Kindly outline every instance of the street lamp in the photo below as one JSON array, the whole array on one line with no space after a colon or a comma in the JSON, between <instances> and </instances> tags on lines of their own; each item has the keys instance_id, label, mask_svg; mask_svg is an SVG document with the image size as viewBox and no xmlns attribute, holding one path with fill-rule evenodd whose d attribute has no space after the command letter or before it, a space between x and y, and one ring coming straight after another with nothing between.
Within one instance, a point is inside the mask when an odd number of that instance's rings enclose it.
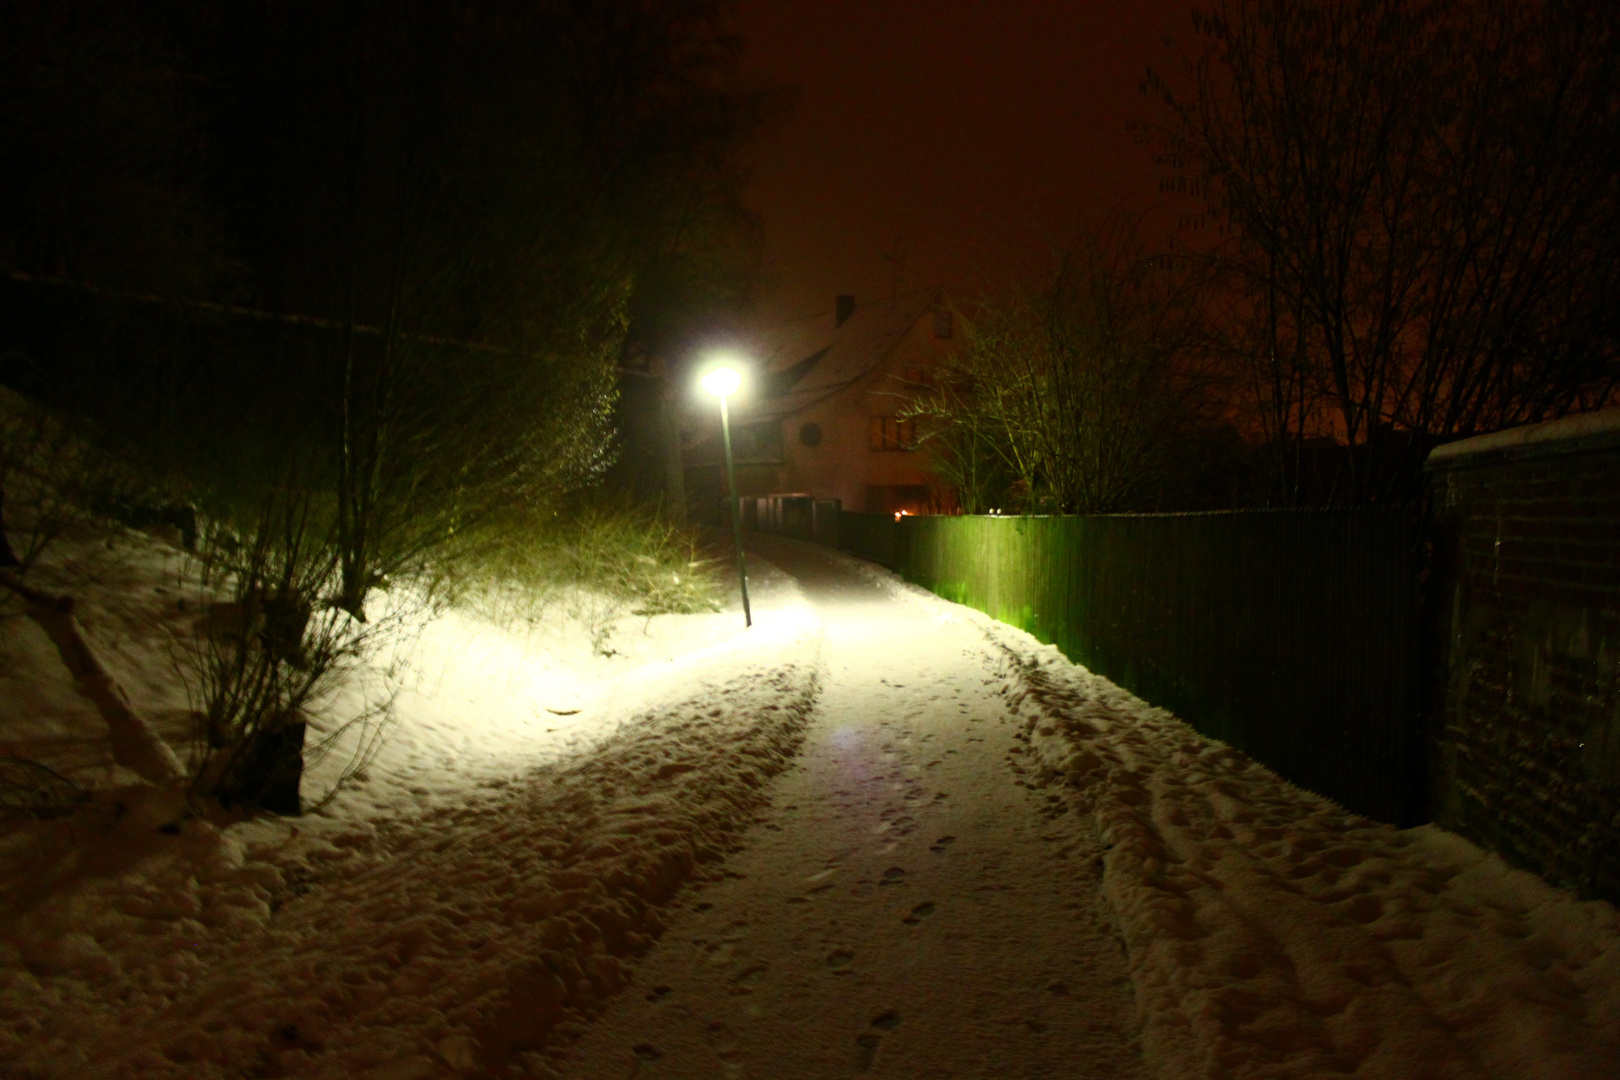
<instances>
[{"instance_id":1,"label":"street lamp","mask_svg":"<svg viewBox=\"0 0 1620 1080\"><path fill-rule=\"evenodd\" d=\"M701 377L700 384L705 391L719 398L731 517L745 619L745 626L751 627L751 614L747 586L745 553L743 549L740 516L740 497L737 486L729 428L728 397L736 392L741 384L741 372L733 365L721 362L709 368Z\"/></svg>"}]
</instances>

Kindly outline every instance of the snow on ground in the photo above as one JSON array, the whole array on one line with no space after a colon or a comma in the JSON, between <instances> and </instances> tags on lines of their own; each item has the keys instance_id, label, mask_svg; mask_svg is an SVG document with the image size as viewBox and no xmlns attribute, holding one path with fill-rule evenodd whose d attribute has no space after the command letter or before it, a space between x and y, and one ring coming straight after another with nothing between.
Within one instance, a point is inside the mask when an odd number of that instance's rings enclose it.
<instances>
[{"instance_id":1,"label":"snow on ground","mask_svg":"<svg viewBox=\"0 0 1620 1080\"><path fill-rule=\"evenodd\" d=\"M744 628L739 609L706 614L614 617L608 655L592 646L590 628L568 615L560 603L553 618L531 627L501 627L457 608L442 613L417 632L402 637L376 665L394 676L352 680L336 698L317 727L326 731L340 717L356 714L381 695L392 695L393 729L359 781L344 787L330 816L341 819L377 817L439 799L457 800L468 786L570 754L581 754L616 730L629 709L696 665L738 648ZM308 775L306 792L328 791L354 749L348 740ZM765 604L804 616L790 584L779 577L762 577Z\"/></svg>"},{"instance_id":2,"label":"snow on ground","mask_svg":"<svg viewBox=\"0 0 1620 1080\"><path fill-rule=\"evenodd\" d=\"M28 583L51 594L72 596L76 616L97 655L156 730L166 735L184 757L189 706L183 681L177 677L175 645L199 613L181 606L182 555L178 550L145 535L75 529L50 548L29 575ZM91 699L80 691L50 635L18 597L0 589L0 749L42 763L85 788L100 790L139 782L138 776L115 759L107 724Z\"/></svg>"},{"instance_id":3,"label":"snow on ground","mask_svg":"<svg viewBox=\"0 0 1620 1080\"><path fill-rule=\"evenodd\" d=\"M739 612L645 617L622 613L583 624L563 598L535 626L499 626L459 608L416 619L407 613L365 677L351 678L312 720L311 743L375 701L392 701L392 731L362 782L344 788L335 818L371 817L445 793L450 797L480 776L508 774L518 767L581 751L610 733L643 688L658 686L681 666L736 639L743 629ZM136 708L183 761L189 756L196 695L180 672L192 660L208 600L197 587L197 563L176 547L140 532L96 530L63 538L30 573L29 583L48 593L71 596L86 636ZM105 723L90 700L77 691L56 647L16 596L0 605L0 747L45 764L88 789L107 789L137 779L114 761ZM349 760L352 740L309 769L303 786L307 804L319 803ZM765 577L766 602L784 585ZM606 652L593 647L592 637L606 638Z\"/></svg>"},{"instance_id":4,"label":"snow on ground","mask_svg":"<svg viewBox=\"0 0 1620 1080\"><path fill-rule=\"evenodd\" d=\"M449 1076L886 1077L1611 1077L1620 1058L1620 923L1611 905L1579 902L1441 830L1380 827L1300 790L1016 631L835 553L781 542L770 550L812 589L813 609L783 575L755 562L756 628L742 633L735 612L620 624L611 658L590 652L588 632L517 634L453 613L398 646L405 678L359 680L331 716L381 688L396 694L396 735L353 787L303 819L197 820L174 789L139 783L112 760L96 717L23 618L0 622L0 744L48 762L96 793L85 811L48 821L0 821L0 1074L30 1078L293 1076L417 1080ZM107 549L81 545L45 576L78 597L86 634L155 728L182 748L189 703L165 661L192 626L171 551L128 536Z\"/></svg>"},{"instance_id":5,"label":"snow on ground","mask_svg":"<svg viewBox=\"0 0 1620 1080\"><path fill-rule=\"evenodd\" d=\"M66 682L48 679L50 652L7 622L8 676L31 694L1 720L19 752L37 752L95 792L90 808L52 821L6 820L0 833L0 1072L24 1077L289 1075L406 1077L475 1072L507 1064L515 1076L545 1069L535 1051L577 1023L624 979L623 961L660 930L661 908L691 875L709 875L763 800L763 785L795 751L814 692L819 633L792 583L759 567L757 627L743 634L739 614L645 618L618 628L616 657L593 656L579 634L522 636L452 615L401 646L409 675L396 701L396 735L351 789L305 818L236 822L188 817L180 790L136 783L104 762L75 768L61 746L91 747L96 722ZM166 733L183 738L185 694L151 672L189 629L189 612L175 612L173 553L127 536L93 574L42 571L55 587L73 586L88 633L149 716L169 718Z\"/></svg>"},{"instance_id":6,"label":"snow on ground","mask_svg":"<svg viewBox=\"0 0 1620 1080\"><path fill-rule=\"evenodd\" d=\"M1031 774L1052 785L1065 784L1095 815L1108 851L1104 888L1126 931L1148 1055L1174 1076L1287 1076L1609 1078L1620 1065L1620 919L1606 902L1583 903L1435 826L1399 831L1352 815L1325 799L1293 787L1233 749L1204 737L1055 654L1016 643L1009 658L1022 683Z\"/></svg>"},{"instance_id":7,"label":"snow on ground","mask_svg":"<svg viewBox=\"0 0 1620 1080\"><path fill-rule=\"evenodd\" d=\"M1092 814L1105 848L1102 885L1127 942L1145 1059L1164 1077L1419 1077L1608 1078L1620 1074L1620 917L1610 903L1583 901L1433 825L1403 831L1366 820L1290 784L1227 745L1211 740L1011 627L950 604L1004 652L1007 703L1023 715L1019 743L1008 755L1029 782ZM923 612L939 612L944 602L866 563L853 567Z\"/></svg>"},{"instance_id":8,"label":"snow on ground","mask_svg":"<svg viewBox=\"0 0 1620 1080\"><path fill-rule=\"evenodd\" d=\"M702 887L673 915L666 936L635 967L635 992L620 996L570 1053L563 1074L573 1080L737 1077L821 1080L864 1074L877 1078L1104 1078L1124 1080L1140 1075L1128 971L1112 921L1097 888L1099 846L1088 821L1019 784L1004 759L1021 718L1006 705L1000 653L946 604L917 610L802 551L761 538L760 550L801 580L826 628L824 684L799 759L774 785L772 808L743 851L728 859L726 879Z\"/></svg>"}]
</instances>

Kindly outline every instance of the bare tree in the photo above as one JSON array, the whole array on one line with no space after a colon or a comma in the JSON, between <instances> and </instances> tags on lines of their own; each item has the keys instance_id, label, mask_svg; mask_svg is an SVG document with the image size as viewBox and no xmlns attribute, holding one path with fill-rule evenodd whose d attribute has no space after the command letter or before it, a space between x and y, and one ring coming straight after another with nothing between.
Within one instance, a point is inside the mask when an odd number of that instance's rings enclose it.
<instances>
[{"instance_id":1,"label":"bare tree","mask_svg":"<svg viewBox=\"0 0 1620 1080\"><path fill-rule=\"evenodd\" d=\"M1617 386L1613 249L1620 232L1616 153L1617 17L1611 7L1570 2L1454 4L1436 0L1215 0L1194 24L1205 46L1180 72L1148 79L1172 110L1161 158L1230 232L1214 254L1237 282L1227 327L1235 352L1246 357L1258 423L1275 453L1273 496L1289 502L1311 497L1301 479L1300 450L1312 436L1330 435L1346 445L1340 482L1313 497L1364 503L1408 499L1424 452L1439 441L1600 405Z\"/></svg>"},{"instance_id":2,"label":"bare tree","mask_svg":"<svg viewBox=\"0 0 1620 1080\"><path fill-rule=\"evenodd\" d=\"M1186 260L1144 252L1124 229L1103 237L1086 237L1070 248L1050 283L1038 293L1016 292L1008 299L984 302L963 322L965 345L934 389L920 394L910 412L921 420L922 446L934 448L941 474L956 486L962 505L1009 504L1034 512L1103 513L1153 502L1177 466L1177 448L1198 417L1204 383L1195 312L1200 293ZM999 500L985 488L999 478L1005 485Z\"/></svg>"},{"instance_id":3,"label":"bare tree","mask_svg":"<svg viewBox=\"0 0 1620 1080\"><path fill-rule=\"evenodd\" d=\"M333 447L342 606L361 617L368 591L515 504L539 504L599 477L611 458L615 376L634 317L657 323L656 304L635 302L653 291L678 294L748 222L728 209L737 184L730 152L760 117L760 97L735 82L737 43L722 33L718 3L646 0L616 6L484 3L355 4L335 18L323 4L293 4L270 15L240 15L230 39L238 53L234 130L255 133L231 154L233 200L252 210L247 236L268 283L345 326L334 352L316 365L316 399Z\"/></svg>"},{"instance_id":4,"label":"bare tree","mask_svg":"<svg viewBox=\"0 0 1620 1080\"><path fill-rule=\"evenodd\" d=\"M1019 491L1027 490L1028 480L1019 473L1017 452L1006 436L1010 419L997 396L1002 384L977 370L988 352L971 348L954 355L941 371L931 372L928 381L904 388L906 401L899 411L902 416L913 421L918 433L918 448L928 455L932 472L952 492L957 507L966 514L983 514L1015 505L1015 477ZM971 341L979 331L977 322L956 312L956 321Z\"/></svg>"}]
</instances>

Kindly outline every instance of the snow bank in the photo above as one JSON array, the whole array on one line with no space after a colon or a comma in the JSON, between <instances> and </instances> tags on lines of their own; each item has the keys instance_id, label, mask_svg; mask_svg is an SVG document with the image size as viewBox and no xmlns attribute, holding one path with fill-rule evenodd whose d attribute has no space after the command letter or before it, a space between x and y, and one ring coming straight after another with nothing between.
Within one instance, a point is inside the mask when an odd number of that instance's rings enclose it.
<instances>
[{"instance_id":1,"label":"snow bank","mask_svg":"<svg viewBox=\"0 0 1620 1080\"><path fill-rule=\"evenodd\" d=\"M0 638L16 697L0 703L0 724L13 750L56 767L93 793L88 807L56 820L0 819L0 1074L23 1077L288 1075L406 1077L482 1071L490 1062L520 1061L514 1075L547 1068L536 1048L565 1038L625 977L624 960L650 943L683 882L709 876L766 799L761 788L796 749L816 686L820 626L789 580L760 565L756 627L744 634L739 613L623 619L605 656L567 619L517 633L453 612L405 640L312 721L318 733L377 693L394 696L393 736L358 779L318 812L298 819L202 820L188 815L182 787L142 784L111 760L107 728L26 618L10 620ZM64 561L39 576L78 598L86 629L134 700L184 752L189 701L175 669L176 643L193 630L183 560L167 546L126 534L112 542L62 546ZM307 786L319 792L343 754L314 767Z\"/></svg>"},{"instance_id":2,"label":"snow bank","mask_svg":"<svg viewBox=\"0 0 1620 1080\"><path fill-rule=\"evenodd\" d=\"M647 617L594 611L588 627L561 602L537 625L498 625L459 608L430 615L413 596L380 596L379 607L403 611L394 634L384 636L370 667L339 687L333 699L312 710L312 743L378 703L390 702L390 734L362 781L345 789L338 817L375 816L443 795L452 798L470 782L581 751L610 734L631 700L707 650L726 649L743 631L741 612ZM99 526L74 529L51 546L27 580L41 591L70 596L88 643L130 704L182 763L190 755L196 693L183 673L195 661L196 637L208 609L196 559L167 542L138 531ZM22 601L0 589L0 749L46 765L86 789L113 789L138 782L109 736L107 717L65 664L59 646ZM308 770L303 788L308 804L325 797L356 747L345 743ZM767 565L756 574L765 607L803 614L804 604L786 577Z\"/></svg>"},{"instance_id":3,"label":"snow bank","mask_svg":"<svg viewBox=\"0 0 1620 1080\"><path fill-rule=\"evenodd\" d=\"M1068 786L1070 797L1092 812L1105 845L1104 890L1120 919L1136 989L1146 1058L1166 1077L1425 1077L1608 1078L1620 1060L1620 918L1606 902L1581 902L1433 825L1403 831L1351 815L1330 801L1289 785L1238 751L1210 739L1008 627L990 631L1008 649L1010 700L1026 715L1024 760L1032 783Z\"/></svg>"},{"instance_id":4,"label":"snow bank","mask_svg":"<svg viewBox=\"0 0 1620 1080\"><path fill-rule=\"evenodd\" d=\"M112 532L76 527L58 540L31 571L27 582L37 590L73 598L72 614L43 610L0 588L0 750L42 763L85 789L107 789L137 783L139 773L155 777L173 773L188 752L189 706L185 685L177 674L177 641L190 632L199 612L194 603L188 612L182 587L184 555L147 535L121 530ZM80 631L91 660L75 656L67 638ZM119 722L119 730L109 732L109 722Z\"/></svg>"},{"instance_id":5,"label":"snow bank","mask_svg":"<svg viewBox=\"0 0 1620 1080\"><path fill-rule=\"evenodd\" d=\"M20 1077L435 1076L445 1069L472 1072L509 1058L544 1076L547 1062L537 1049L575 1024L626 980L625 958L643 949L662 928L661 908L692 875L707 875L766 799L761 785L784 767L800 740L815 691L817 636L802 622L713 659L684 697L635 717L592 752L488 785L458 805L442 804L415 821L331 837L329 860L361 863L357 872L298 896L324 852L306 847L295 860L191 820L173 840L176 849L134 874L100 876L97 888L76 894L75 911L39 904L29 915L42 927L0 962L1 1060ZM90 838L80 834L63 845L86 851ZM354 860L344 847L370 849L369 858ZM70 818L56 827L86 829L86 821ZM105 846L117 851L116 827Z\"/></svg>"},{"instance_id":6,"label":"snow bank","mask_svg":"<svg viewBox=\"0 0 1620 1080\"><path fill-rule=\"evenodd\" d=\"M428 802L459 799L467 786L585 751L611 735L636 703L693 665L730 652L743 643L742 613L618 617L609 655L593 649L590 629L558 610L555 618L533 627L495 625L473 614L451 609L397 642L360 678L351 679L313 719L313 734L320 738L379 701L390 701L387 737L365 770L338 794L330 817L374 818L417 809ZM304 792L317 799L331 788L357 749L350 737L307 771ZM802 622L808 611L784 577L761 575L768 605L781 608L779 618Z\"/></svg>"}]
</instances>

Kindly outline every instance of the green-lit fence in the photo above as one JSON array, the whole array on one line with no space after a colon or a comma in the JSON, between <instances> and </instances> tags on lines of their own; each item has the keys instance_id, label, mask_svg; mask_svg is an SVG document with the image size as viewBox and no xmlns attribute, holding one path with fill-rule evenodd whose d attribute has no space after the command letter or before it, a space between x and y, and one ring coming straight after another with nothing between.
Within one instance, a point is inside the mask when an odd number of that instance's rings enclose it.
<instances>
[{"instance_id":1,"label":"green-lit fence","mask_svg":"<svg viewBox=\"0 0 1620 1080\"><path fill-rule=\"evenodd\" d=\"M1311 511L1069 517L909 517L888 525L863 521L852 531L841 518L845 549L895 566L907 579L1054 643L1074 660L1263 762L1286 778L1376 819L1404 822L1422 819L1422 787L1417 656L1418 614L1413 531L1401 513L1372 511Z\"/></svg>"}]
</instances>

